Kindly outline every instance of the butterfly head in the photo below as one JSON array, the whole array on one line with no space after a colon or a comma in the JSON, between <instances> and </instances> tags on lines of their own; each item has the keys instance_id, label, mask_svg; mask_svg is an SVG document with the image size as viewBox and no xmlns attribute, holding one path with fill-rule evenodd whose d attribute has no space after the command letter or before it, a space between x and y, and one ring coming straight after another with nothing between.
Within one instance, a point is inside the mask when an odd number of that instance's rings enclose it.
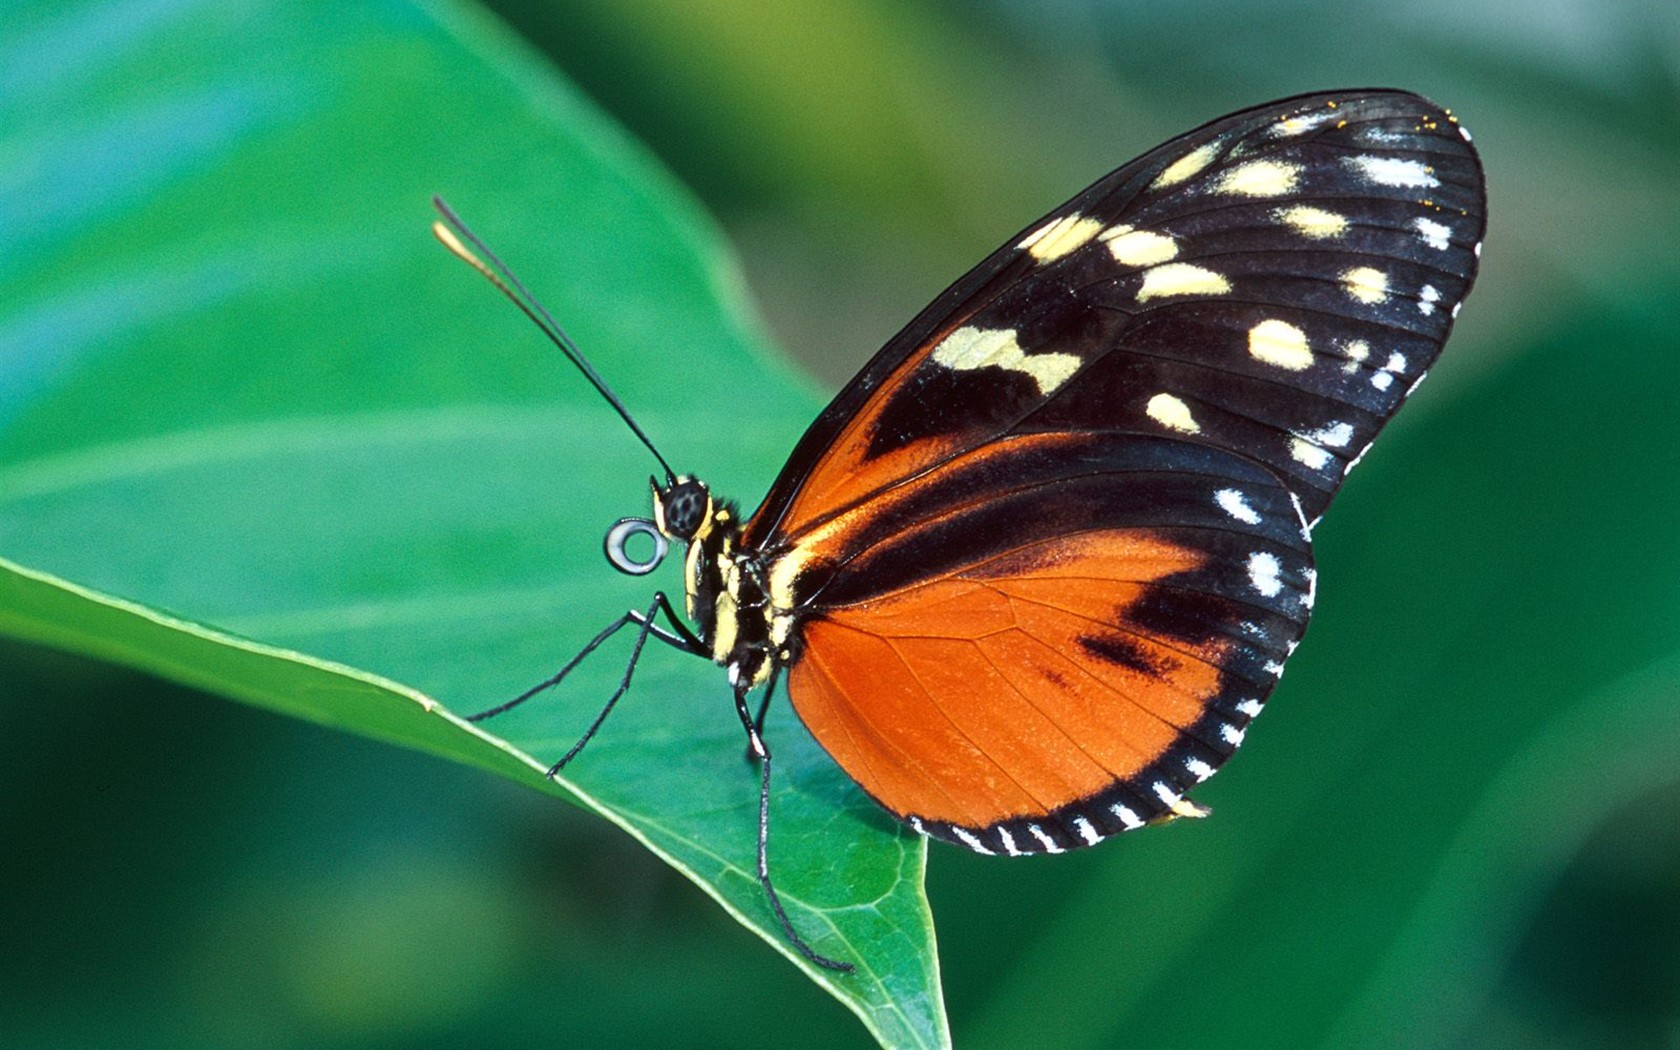
<instances>
[{"instance_id":1,"label":"butterfly head","mask_svg":"<svg viewBox=\"0 0 1680 1050\"><path fill-rule=\"evenodd\" d=\"M707 484L689 476L679 476L672 479L668 486L661 487L656 479L650 479L653 495L655 522L660 531L669 538L692 543L708 528L713 518L713 502Z\"/></svg>"}]
</instances>

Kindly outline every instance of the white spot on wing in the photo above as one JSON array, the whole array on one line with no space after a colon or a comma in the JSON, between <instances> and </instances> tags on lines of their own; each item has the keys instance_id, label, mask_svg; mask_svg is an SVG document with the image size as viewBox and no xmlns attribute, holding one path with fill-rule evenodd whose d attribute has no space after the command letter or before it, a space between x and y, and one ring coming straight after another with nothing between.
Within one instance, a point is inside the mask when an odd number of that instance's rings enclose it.
<instances>
[{"instance_id":1,"label":"white spot on wing","mask_svg":"<svg viewBox=\"0 0 1680 1050\"><path fill-rule=\"evenodd\" d=\"M1158 297L1186 295L1212 295L1228 293L1232 288L1226 278L1208 269L1186 263L1166 263L1144 271L1143 280L1136 297L1139 302Z\"/></svg>"},{"instance_id":2,"label":"white spot on wing","mask_svg":"<svg viewBox=\"0 0 1680 1050\"><path fill-rule=\"evenodd\" d=\"M1259 323L1250 330L1248 343L1250 355L1258 360L1291 371L1306 370L1314 361L1305 333L1298 327L1277 319L1269 319Z\"/></svg>"},{"instance_id":3,"label":"white spot on wing","mask_svg":"<svg viewBox=\"0 0 1680 1050\"><path fill-rule=\"evenodd\" d=\"M992 367L1020 372L1033 378L1041 394L1049 394L1066 382L1082 363L1077 355L1062 353L1024 353L1013 330L965 326L955 330L932 351L931 359L938 364L956 371L963 371Z\"/></svg>"},{"instance_id":4,"label":"white spot on wing","mask_svg":"<svg viewBox=\"0 0 1680 1050\"><path fill-rule=\"evenodd\" d=\"M1429 188L1438 186L1439 182L1427 166L1420 161L1390 157L1365 155L1345 158L1344 163L1355 169L1366 179L1377 184L1396 187L1412 187Z\"/></svg>"},{"instance_id":5,"label":"white spot on wing","mask_svg":"<svg viewBox=\"0 0 1680 1050\"><path fill-rule=\"evenodd\" d=\"M1280 593L1283 585L1280 576L1282 568L1278 558L1269 552L1256 552L1250 555L1247 566L1250 584L1259 593L1267 597L1274 597Z\"/></svg>"},{"instance_id":6,"label":"white spot on wing","mask_svg":"<svg viewBox=\"0 0 1680 1050\"><path fill-rule=\"evenodd\" d=\"M1078 816L1073 822L1074 828L1084 842L1088 845L1096 845L1103 839L1088 819Z\"/></svg>"},{"instance_id":7,"label":"white spot on wing","mask_svg":"<svg viewBox=\"0 0 1680 1050\"><path fill-rule=\"evenodd\" d=\"M1189 434L1199 433L1201 429L1193 417L1186 403L1174 396L1163 392L1152 396L1146 406L1146 413L1153 419L1170 429Z\"/></svg>"},{"instance_id":8,"label":"white spot on wing","mask_svg":"<svg viewBox=\"0 0 1680 1050\"><path fill-rule=\"evenodd\" d=\"M1181 796L1171 790L1165 782L1157 781L1152 785L1152 789L1158 798L1170 809L1175 807L1181 801Z\"/></svg>"},{"instance_id":9,"label":"white spot on wing","mask_svg":"<svg viewBox=\"0 0 1680 1050\"><path fill-rule=\"evenodd\" d=\"M1420 237L1427 246L1435 250L1444 251L1449 247L1451 230L1448 226L1425 217L1417 217L1412 224L1418 231Z\"/></svg>"},{"instance_id":10,"label":"white spot on wing","mask_svg":"<svg viewBox=\"0 0 1680 1050\"><path fill-rule=\"evenodd\" d=\"M1042 845L1045 851L1052 854L1064 852L1063 848L1059 845L1037 824L1030 824L1027 829Z\"/></svg>"},{"instance_id":11,"label":"white spot on wing","mask_svg":"<svg viewBox=\"0 0 1680 1050\"><path fill-rule=\"evenodd\" d=\"M1143 826L1145 822L1137 816L1135 812L1122 804L1116 803L1110 806L1110 810L1121 822L1126 829L1134 829Z\"/></svg>"},{"instance_id":12,"label":"white spot on wing","mask_svg":"<svg viewBox=\"0 0 1680 1050\"><path fill-rule=\"evenodd\" d=\"M1241 492L1234 489L1221 489L1215 493L1215 501L1226 513L1236 520L1252 525L1261 522L1261 516L1250 506Z\"/></svg>"},{"instance_id":13,"label":"white spot on wing","mask_svg":"<svg viewBox=\"0 0 1680 1050\"><path fill-rule=\"evenodd\" d=\"M1440 299L1440 293L1433 285L1425 285L1420 289L1418 307L1420 312L1427 316L1433 314L1436 304Z\"/></svg>"},{"instance_id":14,"label":"white spot on wing","mask_svg":"<svg viewBox=\"0 0 1680 1050\"><path fill-rule=\"evenodd\" d=\"M1235 705L1236 709L1241 713L1251 718L1257 717L1262 710L1262 705L1258 700L1250 699L1245 699Z\"/></svg>"},{"instance_id":15,"label":"white spot on wing","mask_svg":"<svg viewBox=\"0 0 1680 1050\"><path fill-rule=\"evenodd\" d=\"M1371 384L1380 391L1385 391L1391 387L1394 378L1392 374L1385 371L1379 371L1371 376Z\"/></svg>"},{"instance_id":16,"label":"white spot on wing","mask_svg":"<svg viewBox=\"0 0 1680 1050\"><path fill-rule=\"evenodd\" d=\"M1185 760L1185 767L1198 781L1202 781L1212 776L1215 771L1213 767L1201 759L1192 757Z\"/></svg>"},{"instance_id":17,"label":"white spot on wing","mask_svg":"<svg viewBox=\"0 0 1680 1050\"><path fill-rule=\"evenodd\" d=\"M1007 827L1000 826L998 829L999 835L1006 854L1010 856L1020 856L1021 852L1014 840L1012 835Z\"/></svg>"},{"instance_id":18,"label":"white spot on wing","mask_svg":"<svg viewBox=\"0 0 1680 1050\"><path fill-rule=\"evenodd\" d=\"M995 855L995 851L987 847L979 838L963 828L953 826L951 830L953 835L969 848L974 851L986 855Z\"/></svg>"},{"instance_id":19,"label":"white spot on wing","mask_svg":"<svg viewBox=\"0 0 1680 1050\"><path fill-rule=\"evenodd\" d=\"M1246 735L1244 730L1228 723L1223 723L1220 728L1220 735L1227 743L1234 747L1240 746Z\"/></svg>"},{"instance_id":20,"label":"white spot on wing","mask_svg":"<svg viewBox=\"0 0 1680 1050\"><path fill-rule=\"evenodd\" d=\"M1316 519L1312 522L1308 522L1300 498L1293 490L1289 490L1289 495L1300 526L1300 536L1310 543L1312 530L1316 523Z\"/></svg>"},{"instance_id":21,"label":"white spot on wing","mask_svg":"<svg viewBox=\"0 0 1680 1050\"><path fill-rule=\"evenodd\" d=\"M1345 447L1351 439L1353 432L1353 428L1351 424L1344 422L1335 422L1326 427L1302 435L1318 444L1336 448Z\"/></svg>"},{"instance_id":22,"label":"white spot on wing","mask_svg":"<svg viewBox=\"0 0 1680 1050\"><path fill-rule=\"evenodd\" d=\"M1359 137L1364 141L1381 145L1394 145L1408 141L1408 137L1403 134L1379 127L1372 127L1364 130Z\"/></svg>"}]
</instances>

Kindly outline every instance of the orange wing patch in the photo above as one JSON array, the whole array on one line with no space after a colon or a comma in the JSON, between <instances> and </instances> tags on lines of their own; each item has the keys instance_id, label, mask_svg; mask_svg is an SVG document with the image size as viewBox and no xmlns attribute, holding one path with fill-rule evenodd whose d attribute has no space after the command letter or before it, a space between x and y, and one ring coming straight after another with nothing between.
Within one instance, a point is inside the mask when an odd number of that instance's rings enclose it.
<instances>
[{"instance_id":1,"label":"orange wing patch","mask_svg":"<svg viewBox=\"0 0 1680 1050\"><path fill-rule=\"evenodd\" d=\"M902 818L975 829L1048 814L1136 777L1185 735L1221 689L1220 661L1230 639L1195 644L1159 637L1127 621L1127 614L1161 579L1200 568L1206 556L1139 530L1106 530L1050 540L860 605L830 609L804 626L804 654L792 665L789 691L797 712L819 742L877 801Z\"/></svg>"},{"instance_id":2,"label":"orange wing patch","mask_svg":"<svg viewBox=\"0 0 1680 1050\"><path fill-rule=\"evenodd\" d=\"M880 410L892 392L898 389L906 376L919 367L943 338L957 327L960 319L952 318L934 336L900 362L880 388L848 422L809 473L792 502L782 525L784 533L796 532L822 518L825 513L851 505L948 457L960 444L961 436L929 437L879 456L870 456L869 448Z\"/></svg>"}]
</instances>

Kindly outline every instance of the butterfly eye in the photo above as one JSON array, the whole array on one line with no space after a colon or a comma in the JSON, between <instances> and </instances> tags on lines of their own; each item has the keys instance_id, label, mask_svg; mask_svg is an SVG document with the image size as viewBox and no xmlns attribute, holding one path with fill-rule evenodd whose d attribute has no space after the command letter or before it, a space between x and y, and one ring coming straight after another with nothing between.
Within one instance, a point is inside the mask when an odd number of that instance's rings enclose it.
<instances>
[{"instance_id":1,"label":"butterfly eye","mask_svg":"<svg viewBox=\"0 0 1680 1050\"><path fill-rule=\"evenodd\" d=\"M666 534L679 539L690 540L699 532L710 510L710 497L706 484L690 478L680 478L668 488L659 492L660 509Z\"/></svg>"},{"instance_id":2,"label":"butterfly eye","mask_svg":"<svg viewBox=\"0 0 1680 1050\"><path fill-rule=\"evenodd\" d=\"M639 518L624 518L619 521L607 532L604 542L606 556L613 566L625 574L640 576L651 572L662 562L669 550L669 542L652 521ZM636 536L646 536L653 544L651 556L645 559L635 558L627 548Z\"/></svg>"}]
</instances>

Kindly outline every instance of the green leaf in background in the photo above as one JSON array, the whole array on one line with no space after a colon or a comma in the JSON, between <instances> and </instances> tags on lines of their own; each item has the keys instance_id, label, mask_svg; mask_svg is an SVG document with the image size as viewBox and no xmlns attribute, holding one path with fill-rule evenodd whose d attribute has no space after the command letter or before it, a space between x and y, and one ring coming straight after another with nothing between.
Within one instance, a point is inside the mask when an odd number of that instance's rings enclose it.
<instances>
[{"instance_id":1,"label":"green leaf in background","mask_svg":"<svg viewBox=\"0 0 1680 1050\"><path fill-rule=\"evenodd\" d=\"M559 794L539 774L579 734L622 671L628 638L603 650L555 695L475 731L448 712L482 710L546 675L624 608L645 606L650 588L603 565L599 536L618 515L646 512L648 459L615 417L521 319L427 236L429 194L448 197L541 292L677 465L751 501L818 402L762 349L717 238L679 188L510 37L463 10L386 4L88 4L14 7L0 49L4 253L0 257L0 554L0 628L12 637L112 661L297 716L478 765ZM794 921L821 952L857 963L857 975L812 974L889 1046L939 1046L947 1041L923 879L924 847L872 806L782 709L768 730L778 754L772 865ZM627 829L791 958L753 874L757 787L721 675L711 666L661 650L644 656L633 692L567 777L578 798ZM721 428L713 406L747 391L754 407Z\"/></svg>"}]
</instances>

